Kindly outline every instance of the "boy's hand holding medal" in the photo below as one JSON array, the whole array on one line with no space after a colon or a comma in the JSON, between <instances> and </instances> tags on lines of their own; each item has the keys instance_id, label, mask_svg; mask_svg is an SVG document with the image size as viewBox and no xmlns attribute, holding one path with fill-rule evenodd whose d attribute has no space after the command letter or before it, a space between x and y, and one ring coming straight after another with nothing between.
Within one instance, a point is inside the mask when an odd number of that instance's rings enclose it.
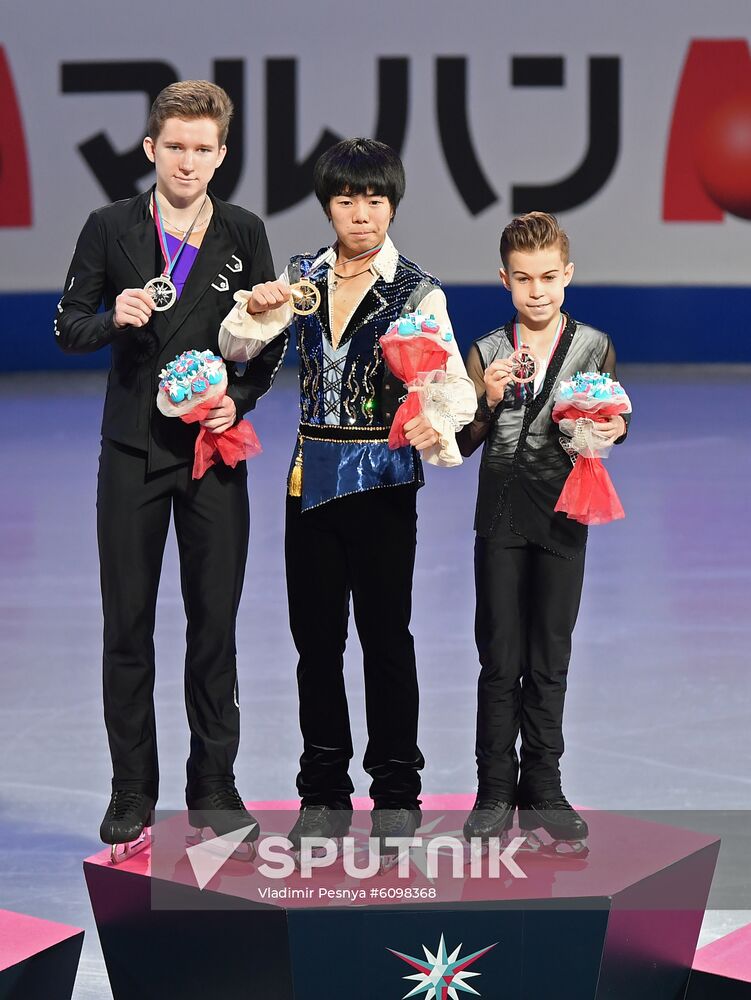
<instances>
[{"instance_id":1,"label":"boy's hand holding medal","mask_svg":"<svg viewBox=\"0 0 751 1000\"><path fill-rule=\"evenodd\" d=\"M492 409L502 401L507 386L514 381L512 360L510 357L493 361L484 372L485 396L488 404Z\"/></svg>"},{"instance_id":2,"label":"boy's hand holding medal","mask_svg":"<svg viewBox=\"0 0 751 1000\"><path fill-rule=\"evenodd\" d=\"M115 301L113 317L113 325L118 329L122 329L127 326L138 328L147 325L155 308L153 299L148 292L141 288L130 288L122 291L117 297Z\"/></svg>"},{"instance_id":3,"label":"boy's hand holding medal","mask_svg":"<svg viewBox=\"0 0 751 1000\"><path fill-rule=\"evenodd\" d=\"M316 285L304 278L291 285L282 279L257 284L251 291L247 301L247 310L250 315L255 315L275 309L289 302L292 312L298 315L307 315L317 310L320 304L320 293Z\"/></svg>"}]
</instances>

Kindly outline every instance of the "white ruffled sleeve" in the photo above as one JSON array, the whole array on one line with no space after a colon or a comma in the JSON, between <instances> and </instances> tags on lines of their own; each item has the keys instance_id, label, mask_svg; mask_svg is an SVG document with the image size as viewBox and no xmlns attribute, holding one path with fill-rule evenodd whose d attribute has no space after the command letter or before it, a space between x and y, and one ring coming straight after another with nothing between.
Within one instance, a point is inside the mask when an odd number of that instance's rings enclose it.
<instances>
[{"instance_id":1,"label":"white ruffled sleeve","mask_svg":"<svg viewBox=\"0 0 751 1000\"><path fill-rule=\"evenodd\" d=\"M445 380L436 380L424 388L423 412L440 439L437 444L421 451L421 457L430 464L447 467L459 466L463 461L456 441L456 431L473 420L477 409L477 398L474 385L467 372L454 335L447 345L450 352L447 360ZM448 315L445 293L442 289L434 288L418 303L422 314L433 315L443 329L454 330Z\"/></svg>"},{"instance_id":2,"label":"white ruffled sleeve","mask_svg":"<svg viewBox=\"0 0 751 1000\"><path fill-rule=\"evenodd\" d=\"M251 291L239 290L234 295L235 305L222 322L219 333L219 349L224 359L241 363L252 360L276 337L284 331L294 321L294 314L288 302L276 308L262 313L251 315L246 310ZM287 268L278 279L289 284Z\"/></svg>"}]
</instances>

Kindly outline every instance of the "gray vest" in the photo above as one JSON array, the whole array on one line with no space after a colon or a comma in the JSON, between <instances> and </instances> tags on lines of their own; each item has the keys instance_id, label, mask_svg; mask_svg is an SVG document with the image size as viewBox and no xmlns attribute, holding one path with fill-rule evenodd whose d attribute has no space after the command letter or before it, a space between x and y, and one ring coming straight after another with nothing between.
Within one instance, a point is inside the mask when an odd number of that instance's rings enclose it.
<instances>
[{"instance_id":1,"label":"gray vest","mask_svg":"<svg viewBox=\"0 0 751 1000\"><path fill-rule=\"evenodd\" d=\"M561 380L568 379L580 371L602 370L611 342L606 334L567 317L567 324L559 344L549 364L541 390L533 400L522 407L516 400L516 389L510 385L493 421L483 449L475 524L477 533L485 537L492 535L504 512L508 513L513 530L534 543L562 555L571 556L585 545L587 534L586 527L553 510L573 462L561 445L558 427L552 419L554 390ZM491 333L475 343L485 368L494 360L508 357L514 351L512 328L510 324Z\"/></svg>"}]
</instances>

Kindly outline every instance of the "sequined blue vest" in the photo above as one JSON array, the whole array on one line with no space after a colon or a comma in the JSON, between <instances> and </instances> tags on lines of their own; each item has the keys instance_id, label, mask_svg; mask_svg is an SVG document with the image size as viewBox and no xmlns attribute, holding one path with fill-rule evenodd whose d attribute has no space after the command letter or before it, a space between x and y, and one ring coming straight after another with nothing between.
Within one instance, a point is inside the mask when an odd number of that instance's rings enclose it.
<instances>
[{"instance_id":1,"label":"sequined blue vest","mask_svg":"<svg viewBox=\"0 0 751 1000\"><path fill-rule=\"evenodd\" d=\"M390 450L386 441L394 409L387 397L390 384L396 382L400 396L405 388L387 369L378 340L405 310L412 310L440 282L400 255L393 282L379 277L358 306L342 336L337 352L332 349L328 310L328 265L311 270L313 263L327 248L317 253L293 256L288 271L291 283L303 276L315 284L321 294L321 305L312 315L296 317L297 348L299 356L301 431L302 465L302 510L308 509L340 496L381 487L415 482L422 486L422 470L418 455L411 447Z\"/></svg>"}]
</instances>

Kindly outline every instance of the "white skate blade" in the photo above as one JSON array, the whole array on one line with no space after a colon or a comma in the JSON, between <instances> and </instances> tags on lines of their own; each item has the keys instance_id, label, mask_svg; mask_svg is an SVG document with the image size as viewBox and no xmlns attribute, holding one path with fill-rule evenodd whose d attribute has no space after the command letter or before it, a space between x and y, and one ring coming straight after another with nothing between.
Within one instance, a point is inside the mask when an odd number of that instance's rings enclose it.
<instances>
[{"instance_id":1,"label":"white skate blade","mask_svg":"<svg viewBox=\"0 0 751 1000\"><path fill-rule=\"evenodd\" d=\"M525 844L519 849L521 853L529 853L552 858L585 858L589 852L586 839L568 840L550 838L550 842L544 842L534 831L522 831L525 835Z\"/></svg>"},{"instance_id":2,"label":"white skate blade","mask_svg":"<svg viewBox=\"0 0 751 1000\"><path fill-rule=\"evenodd\" d=\"M381 855L380 858L379 874L382 875L387 873L393 869L398 865L400 855L398 853L394 854Z\"/></svg>"},{"instance_id":3,"label":"white skate blade","mask_svg":"<svg viewBox=\"0 0 751 1000\"><path fill-rule=\"evenodd\" d=\"M589 850L586 840L558 840L549 845L548 850L557 857L575 857L582 858L588 856Z\"/></svg>"},{"instance_id":4,"label":"white skate blade","mask_svg":"<svg viewBox=\"0 0 751 1000\"><path fill-rule=\"evenodd\" d=\"M230 860L236 860L248 863L254 860L257 853L254 843L245 841L237 845L236 849L228 857L218 844L217 848L212 850L212 841L221 840L208 826L203 828L193 828L193 833L186 836L186 845L192 846L202 845L205 850L219 858Z\"/></svg>"},{"instance_id":5,"label":"white skate blade","mask_svg":"<svg viewBox=\"0 0 751 1000\"><path fill-rule=\"evenodd\" d=\"M465 866L471 864L473 859L488 857L489 851L489 838L473 837L470 842L464 844L464 858ZM498 840L498 845L501 851L508 847L511 841L510 830L506 830L492 838Z\"/></svg>"},{"instance_id":6,"label":"white skate blade","mask_svg":"<svg viewBox=\"0 0 751 1000\"><path fill-rule=\"evenodd\" d=\"M336 859L340 858L343 853L343 846L344 836L329 838L335 842L336 846ZM310 852L310 858L321 858L326 857L327 853L325 847L313 847ZM300 851L292 850L292 854L294 861L296 870L301 870L301 858L302 856Z\"/></svg>"},{"instance_id":7,"label":"white skate blade","mask_svg":"<svg viewBox=\"0 0 751 1000\"><path fill-rule=\"evenodd\" d=\"M150 828L145 828L138 838L131 842L123 844L115 844L111 845L110 858L110 864L117 865L123 863L149 846L151 842L150 832Z\"/></svg>"},{"instance_id":8,"label":"white skate blade","mask_svg":"<svg viewBox=\"0 0 751 1000\"><path fill-rule=\"evenodd\" d=\"M534 831L521 831L525 838L525 842L519 849L520 852L537 854L544 847L544 843Z\"/></svg>"}]
</instances>

